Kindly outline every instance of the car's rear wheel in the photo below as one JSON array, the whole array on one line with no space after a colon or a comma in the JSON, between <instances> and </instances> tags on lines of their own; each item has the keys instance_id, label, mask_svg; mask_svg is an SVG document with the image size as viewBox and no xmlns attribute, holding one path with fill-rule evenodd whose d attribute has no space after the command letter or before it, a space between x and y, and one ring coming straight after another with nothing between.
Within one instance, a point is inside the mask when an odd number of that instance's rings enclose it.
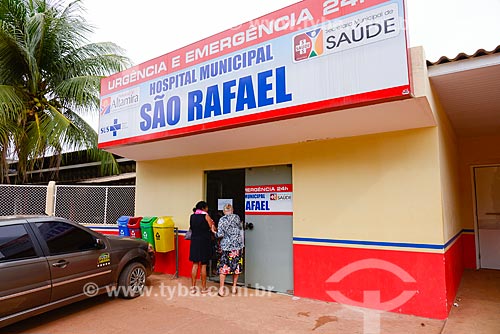
<instances>
[{"instance_id":1,"label":"car's rear wheel","mask_svg":"<svg viewBox=\"0 0 500 334\"><path fill-rule=\"evenodd\" d=\"M118 283L120 291L120 296L124 298L135 298L141 295L145 287L147 274L144 265L138 262L134 262L127 265L120 275Z\"/></svg>"}]
</instances>

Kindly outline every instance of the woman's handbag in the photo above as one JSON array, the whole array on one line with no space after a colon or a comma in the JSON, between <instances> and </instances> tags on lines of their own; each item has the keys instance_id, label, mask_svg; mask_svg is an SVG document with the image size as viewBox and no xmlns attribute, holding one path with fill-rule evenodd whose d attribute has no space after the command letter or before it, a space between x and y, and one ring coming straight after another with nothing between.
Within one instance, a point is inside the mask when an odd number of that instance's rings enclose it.
<instances>
[{"instance_id":1,"label":"woman's handbag","mask_svg":"<svg viewBox=\"0 0 500 334\"><path fill-rule=\"evenodd\" d=\"M187 240L191 240L192 232L192 231L190 228L185 234L184 239Z\"/></svg>"}]
</instances>

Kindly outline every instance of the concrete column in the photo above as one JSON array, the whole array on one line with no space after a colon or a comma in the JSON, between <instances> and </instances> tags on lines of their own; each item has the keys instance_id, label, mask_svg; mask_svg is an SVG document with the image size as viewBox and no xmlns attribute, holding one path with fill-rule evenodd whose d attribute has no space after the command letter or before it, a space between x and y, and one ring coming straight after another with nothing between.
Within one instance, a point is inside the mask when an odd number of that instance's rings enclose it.
<instances>
[{"instance_id":1,"label":"concrete column","mask_svg":"<svg viewBox=\"0 0 500 334\"><path fill-rule=\"evenodd\" d=\"M56 184L55 181L50 181L47 188L46 202L46 206L45 213L49 216L54 216L55 210L55 188Z\"/></svg>"}]
</instances>

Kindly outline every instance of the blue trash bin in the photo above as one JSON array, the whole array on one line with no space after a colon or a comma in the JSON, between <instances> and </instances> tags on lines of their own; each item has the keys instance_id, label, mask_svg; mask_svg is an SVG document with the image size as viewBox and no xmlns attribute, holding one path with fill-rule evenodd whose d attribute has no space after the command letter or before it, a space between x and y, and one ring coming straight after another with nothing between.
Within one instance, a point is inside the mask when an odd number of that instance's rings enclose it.
<instances>
[{"instance_id":1,"label":"blue trash bin","mask_svg":"<svg viewBox=\"0 0 500 334\"><path fill-rule=\"evenodd\" d=\"M126 237L130 236L130 232L128 227L128 223L130 218L130 216L121 216L120 218L119 216L117 223L118 223L119 235L121 237Z\"/></svg>"}]
</instances>

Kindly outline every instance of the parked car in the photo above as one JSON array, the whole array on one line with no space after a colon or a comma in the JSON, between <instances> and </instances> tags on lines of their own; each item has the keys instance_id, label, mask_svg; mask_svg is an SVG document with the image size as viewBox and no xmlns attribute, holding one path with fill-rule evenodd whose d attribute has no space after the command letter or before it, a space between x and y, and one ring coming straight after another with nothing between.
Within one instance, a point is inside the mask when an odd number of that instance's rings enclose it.
<instances>
[{"instance_id":1,"label":"parked car","mask_svg":"<svg viewBox=\"0 0 500 334\"><path fill-rule=\"evenodd\" d=\"M134 298L140 295L146 283L146 278L153 272L155 259L152 247L144 240L105 236L66 219L46 216L18 216L14 217L0 217L0 328L29 317L78 301L107 292L111 295L119 295L126 298Z\"/></svg>"}]
</instances>

